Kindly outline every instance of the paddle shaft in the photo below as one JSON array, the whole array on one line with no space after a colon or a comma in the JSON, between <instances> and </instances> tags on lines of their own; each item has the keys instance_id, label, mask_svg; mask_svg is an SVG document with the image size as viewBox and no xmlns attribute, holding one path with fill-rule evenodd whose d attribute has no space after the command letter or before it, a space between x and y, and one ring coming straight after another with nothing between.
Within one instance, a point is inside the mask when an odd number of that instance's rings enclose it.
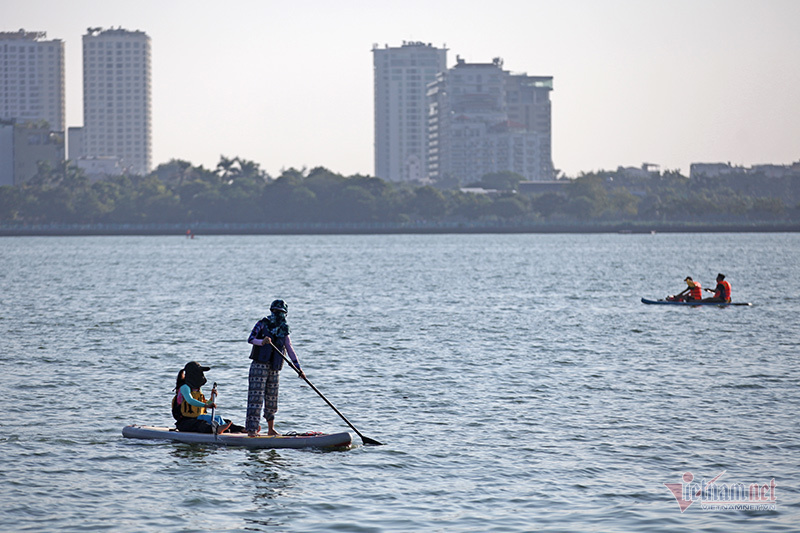
<instances>
[{"instance_id":1,"label":"paddle shaft","mask_svg":"<svg viewBox=\"0 0 800 533\"><path fill-rule=\"evenodd\" d=\"M286 355L283 350L278 349L270 340L269 342L272 347L281 354L284 360L335 412L349 427L353 429L366 445L382 445L382 443L370 438L364 436L322 393L310 381L294 364Z\"/></svg>"},{"instance_id":2,"label":"paddle shaft","mask_svg":"<svg viewBox=\"0 0 800 533\"><path fill-rule=\"evenodd\" d=\"M215 440L218 430L218 425L215 419L215 400L217 393L217 384L215 381L212 388L211 397L212 406L211 413L211 418L212 432L215 436Z\"/></svg>"}]
</instances>

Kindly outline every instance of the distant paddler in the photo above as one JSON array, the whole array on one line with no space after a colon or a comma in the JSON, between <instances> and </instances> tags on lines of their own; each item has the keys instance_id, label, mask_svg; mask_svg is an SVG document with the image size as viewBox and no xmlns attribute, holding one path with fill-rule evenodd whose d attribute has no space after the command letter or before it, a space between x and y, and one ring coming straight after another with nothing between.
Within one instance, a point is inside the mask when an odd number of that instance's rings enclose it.
<instances>
[{"instance_id":1,"label":"distant paddler","mask_svg":"<svg viewBox=\"0 0 800 533\"><path fill-rule=\"evenodd\" d=\"M684 279L688 287L676 295L667 298L668 301L698 301L702 300L702 287L700 281L694 281L692 277L688 276Z\"/></svg>"},{"instance_id":2,"label":"distant paddler","mask_svg":"<svg viewBox=\"0 0 800 533\"><path fill-rule=\"evenodd\" d=\"M729 282L725 280L725 274L719 273L716 278L717 285L714 290L706 288L705 291L714 292L713 296L704 300L704 301L708 302L731 303L731 286Z\"/></svg>"}]
</instances>

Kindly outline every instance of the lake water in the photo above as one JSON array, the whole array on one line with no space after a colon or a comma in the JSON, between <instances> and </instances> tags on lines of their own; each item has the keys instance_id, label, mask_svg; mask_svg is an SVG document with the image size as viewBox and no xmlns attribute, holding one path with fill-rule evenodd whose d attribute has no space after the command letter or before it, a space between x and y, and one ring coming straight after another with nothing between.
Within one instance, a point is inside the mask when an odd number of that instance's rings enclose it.
<instances>
[{"instance_id":1,"label":"lake water","mask_svg":"<svg viewBox=\"0 0 800 533\"><path fill-rule=\"evenodd\" d=\"M4 399L0 421L0 531L294 531L298 532L465 531L797 531L800 526L800 325L800 234L777 234L233 236L0 238L0 386ZM192 359L213 367L206 376L219 384L218 412L240 424L244 420L250 330L275 297L287 300L293 342L310 380L366 435L386 444L343 451L250 450L123 439L120 429L131 423L171 425L169 405L176 372ZM706 496L683 511L665 483L680 484L689 471L697 484L725 472L716 484L775 484L776 505L758 510L712 510ZM285 369L276 424L278 431L340 431L349 429L309 387ZM752 308L643 306L640 297L659 298L681 290L687 274L711 287L718 271L728 274L735 300L754 302Z\"/></svg>"}]
</instances>

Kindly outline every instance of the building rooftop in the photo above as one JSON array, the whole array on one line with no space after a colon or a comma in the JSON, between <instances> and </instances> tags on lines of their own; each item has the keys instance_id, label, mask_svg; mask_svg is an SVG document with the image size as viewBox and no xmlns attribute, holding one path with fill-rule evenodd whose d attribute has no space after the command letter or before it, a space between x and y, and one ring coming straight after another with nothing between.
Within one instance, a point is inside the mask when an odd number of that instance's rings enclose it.
<instances>
[{"instance_id":1,"label":"building rooftop","mask_svg":"<svg viewBox=\"0 0 800 533\"><path fill-rule=\"evenodd\" d=\"M122 27L104 29L101 27L88 27L86 36L113 35L139 35L146 36L146 32L139 30L133 30L133 31L121 28Z\"/></svg>"},{"instance_id":2,"label":"building rooftop","mask_svg":"<svg viewBox=\"0 0 800 533\"><path fill-rule=\"evenodd\" d=\"M0 40L15 40L36 41L45 40L47 36L47 33L43 31L28 31L21 29L16 32L0 32Z\"/></svg>"}]
</instances>

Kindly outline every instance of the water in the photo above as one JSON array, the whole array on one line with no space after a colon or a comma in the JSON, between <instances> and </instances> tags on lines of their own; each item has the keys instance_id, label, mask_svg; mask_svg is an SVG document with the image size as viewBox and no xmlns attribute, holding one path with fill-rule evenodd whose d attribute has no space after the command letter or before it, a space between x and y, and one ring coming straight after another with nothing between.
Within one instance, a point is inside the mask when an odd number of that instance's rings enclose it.
<instances>
[{"instance_id":1,"label":"water","mask_svg":"<svg viewBox=\"0 0 800 533\"><path fill-rule=\"evenodd\" d=\"M4 399L0 421L0 531L444 531L793 531L800 524L798 390L800 234L659 234L655 235L487 235L303 236L0 238L0 386ZM131 423L172 424L169 407L176 371L192 359L214 367L207 376L220 384L220 413L240 424L244 419L249 330L275 297L287 299L293 340L310 380L366 435L386 444L334 452L302 450L244 450L123 439L120 428ZM664 483L679 483L685 471L707 480L725 470L721 483L778 483L775 511L708 511L697 501L683 513ZM288 371L282 372L279 431L339 431L349 429L312 390ZM735 300L755 302L750 308L682 308L642 305L639 297L657 298L679 291L687 274L710 286L718 270L728 274Z\"/></svg>"}]
</instances>

